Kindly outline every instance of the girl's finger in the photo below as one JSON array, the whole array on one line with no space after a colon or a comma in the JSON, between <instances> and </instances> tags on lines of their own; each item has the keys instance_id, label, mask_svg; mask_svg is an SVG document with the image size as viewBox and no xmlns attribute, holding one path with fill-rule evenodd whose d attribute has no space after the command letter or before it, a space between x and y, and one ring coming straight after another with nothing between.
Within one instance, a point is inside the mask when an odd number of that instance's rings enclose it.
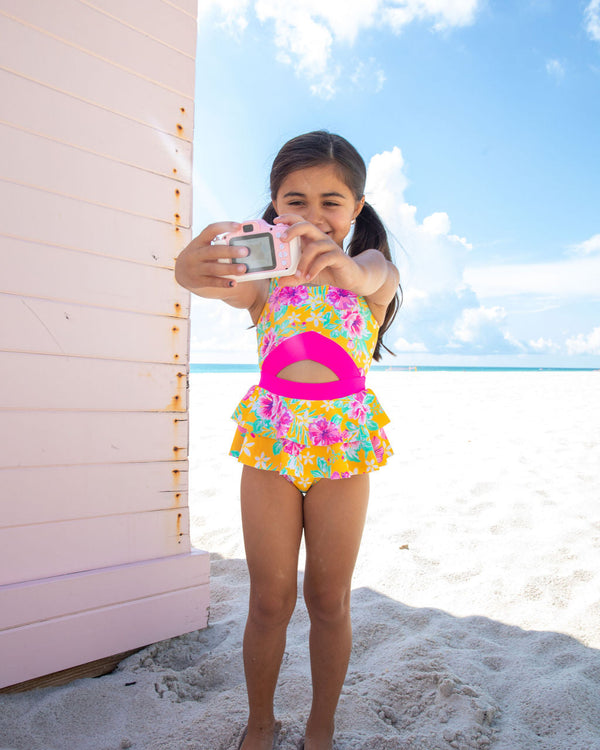
<instances>
[{"instance_id":1,"label":"girl's finger","mask_svg":"<svg viewBox=\"0 0 600 750\"><path fill-rule=\"evenodd\" d=\"M304 245L298 267L300 274L306 276L307 272L312 278L316 275L312 270L314 264L316 259L328 255L326 265L331 265L331 261L335 259L337 255L342 252L340 249L328 236L322 235L325 238L311 241Z\"/></svg>"},{"instance_id":2,"label":"girl's finger","mask_svg":"<svg viewBox=\"0 0 600 750\"><path fill-rule=\"evenodd\" d=\"M196 248L198 257L202 256L202 260L215 260L219 258L228 259L236 259L248 256L249 252L248 248L244 246L218 245L211 244Z\"/></svg>"},{"instance_id":3,"label":"girl's finger","mask_svg":"<svg viewBox=\"0 0 600 750\"><path fill-rule=\"evenodd\" d=\"M238 230L241 226L241 224L236 222L225 221L213 223L204 228L200 234L189 244L194 245L199 247L205 245L209 245L211 241L221 234L232 232Z\"/></svg>"},{"instance_id":4,"label":"girl's finger","mask_svg":"<svg viewBox=\"0 0 600 750\"><path fill-rule=\"evenodd\" d=\"M289 227L282 236L282 239L289 241L296 237L307 237L313 239L317 239L327 236L313 224L303 219L299 216L290 214L285 214L276 218L274 222L287 224Z\"/></svg>"},{"instance_id":5,"label":"girl's finger","mask_svg":"<svg viewBox=\"0 0 600 750\"><path fill-rule=\"evenodd\" d=\"M234 287L238 284L235 280L216 276L209 275L211 276L201 276L194 280L194 287L201 288L229 288Z\"/></svg>"},{"instance_id":6,"label":"girl's finger","mask_svg":"<svg viewBox=\"0 0 600 750\"><path fill-rule=\"evenodd\" d=\"M317 255L307 267L304 272L305 279L309 281L314 278L320 273L326 269L336 267L339 265L339 259L338 254L334 249Z\"/></svg>"},{"instance_id":7,"label":"girl's finger","mask_svg":"<svg viewBox=\"0 0 600 750\"><path fill-rule=\"evenodd\" d=\"M242 263L221 263L217 261L215 262L204 262L198 270L201 275L207 277L212 276L237 275L243 275L247 270L247 266Z\"/></svg>"}]
</instances>

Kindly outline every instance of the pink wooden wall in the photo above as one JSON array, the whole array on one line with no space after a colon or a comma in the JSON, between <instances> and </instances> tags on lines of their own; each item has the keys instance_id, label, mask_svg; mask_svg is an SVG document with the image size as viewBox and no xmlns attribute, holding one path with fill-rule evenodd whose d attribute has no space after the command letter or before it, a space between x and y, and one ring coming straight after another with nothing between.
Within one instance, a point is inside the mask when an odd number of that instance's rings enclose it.
<instances>
[{"instance_id":1,"label":"pink wooden wall","mask_svg":"<svg viewBox=\"0 0 600 750\"><path fill-rule=\"evenodd\" d=\"M0 0L0 384L0 688L206 626L208 601L208 554L190 548L187 496L189 295L174 282L173 260L190 239L193 111L197 0Z\"/></svg>"}]
</instances>

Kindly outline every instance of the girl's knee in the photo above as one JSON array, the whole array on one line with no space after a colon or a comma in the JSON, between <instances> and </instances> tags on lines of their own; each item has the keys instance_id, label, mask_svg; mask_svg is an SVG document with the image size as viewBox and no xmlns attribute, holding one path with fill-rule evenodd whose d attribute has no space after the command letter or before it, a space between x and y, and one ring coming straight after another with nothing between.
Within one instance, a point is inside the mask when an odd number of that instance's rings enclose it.
<instances>
[{"instance_id":1,"label":"girl's knee","mask_svg":"<svg viewBox=\"0 0 600 750\"><path fill-rule=\"evenodd\" d=\"M350 587L340 589L334 588L320 588L316 590L309 586L304 589L305 601L311 620L317 620L324 623L334 624L345 620L349 617L350 611Z\"/></svg>"},{"instance_id":2,"label":"girl's knee","mask_svg":"<svg viewBox=\"0 0 600 750\"><path fill-rule=\"evenodd\" d=\"M273 590L264 592L253 592L250 597L249 612L249 618L262 627L278 627L283 625L287 625L294 611L296 602L296 591L280 592Z\"/></svg>"}]
</instances>

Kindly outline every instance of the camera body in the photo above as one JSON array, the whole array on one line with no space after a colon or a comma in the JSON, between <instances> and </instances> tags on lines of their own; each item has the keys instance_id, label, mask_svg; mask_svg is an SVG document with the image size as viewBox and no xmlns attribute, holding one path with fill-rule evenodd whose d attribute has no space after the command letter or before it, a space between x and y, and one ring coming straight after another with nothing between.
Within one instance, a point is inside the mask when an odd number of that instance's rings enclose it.
<instances>
[{"instance_id":1,"label":"camera body","mask_svg":"<svg viewBox=\"0 0 600 750\"><path fill-rule=\"evenodd\" d=\"M250 255L240 258L218 260L223 263L239 263L247 265L247 272L241 275L233 274L224 276L240 282L266 278L293 275L297 268L301 252L301 243L299 238L294 238L288 243L281 239L281 234L290 227L284 224L272 225L261 219L243 222L239 231L222 235L213 241L213 245L226 245L247 247Z\"/></svg>"}]
</instances>

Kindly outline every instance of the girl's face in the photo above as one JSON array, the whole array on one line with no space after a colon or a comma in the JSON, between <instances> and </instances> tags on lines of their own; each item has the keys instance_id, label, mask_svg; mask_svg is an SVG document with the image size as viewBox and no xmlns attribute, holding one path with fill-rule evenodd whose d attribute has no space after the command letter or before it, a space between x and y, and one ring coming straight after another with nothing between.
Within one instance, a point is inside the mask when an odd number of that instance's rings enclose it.
<instances>
[{"instance_id":1,"label":"girl's face","mask_svg":"<svg viewBox=\"0 0 600 750\"><path fill-rule=\"evenodd\" d=\"M290 173L283 181L273 202L273 206L279 215L290 213L298 215L310 222L323 232L332 238L339 247L343 247L343 242L350 230L351 223L361 211L364 203L364 195L358 202L352 192L339 176L333 164L326 164L296 170Z\"/></svg>"}]
</instances>

